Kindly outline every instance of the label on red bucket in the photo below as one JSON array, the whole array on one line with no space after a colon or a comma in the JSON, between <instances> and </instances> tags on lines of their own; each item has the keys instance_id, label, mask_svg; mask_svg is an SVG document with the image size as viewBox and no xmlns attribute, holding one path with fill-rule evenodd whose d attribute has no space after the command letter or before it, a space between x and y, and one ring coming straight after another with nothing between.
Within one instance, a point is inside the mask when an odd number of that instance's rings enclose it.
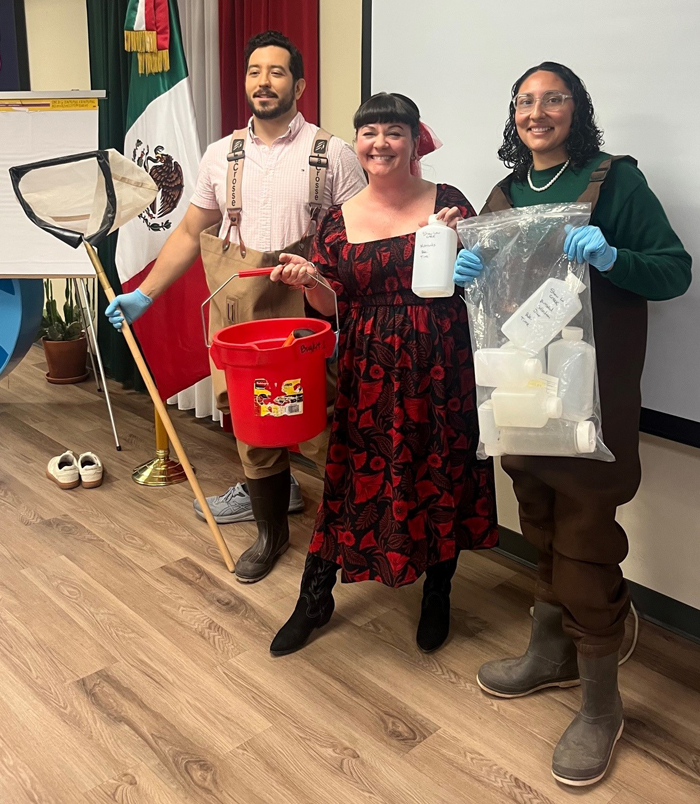
<instances>
[{"instance_id":1,"label":"label on red bucket","mask_svg":"<svg viewBox=\"0 0 700 804\"><path fill-rule=\"evenodd\" d=\"M300 378L285 380L281 386L281 393L274 397L268 380L260 378L254 381L254 393L256 414L262 417L267 416L279 417L301 415L303 411L303 391Z\"/></svg>"}]
</instances>

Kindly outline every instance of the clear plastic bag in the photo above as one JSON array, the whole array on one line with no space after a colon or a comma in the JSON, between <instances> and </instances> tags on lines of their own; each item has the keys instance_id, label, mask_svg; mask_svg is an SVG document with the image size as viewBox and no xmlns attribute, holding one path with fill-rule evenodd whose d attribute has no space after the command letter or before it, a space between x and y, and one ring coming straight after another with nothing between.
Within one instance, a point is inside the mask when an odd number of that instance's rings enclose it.
<instances>
[{"instance_id":1,"label":"clear plastic bag","mask_svg":"<svg viewBox=\"0 0 700 804\"><path fill-rule=\"evenodd\" d=\"M457 228L463 247L479 252L486 270L465 289L475 367L480 433L479 458L507 454L594 458L609 462L616 460L603 441L595 353L588 264L569 262L563 252L568 226L583 226L589 223L590 204L575 203L538 205L492 213L458 222Z\"/></svg>"}]
</instances>

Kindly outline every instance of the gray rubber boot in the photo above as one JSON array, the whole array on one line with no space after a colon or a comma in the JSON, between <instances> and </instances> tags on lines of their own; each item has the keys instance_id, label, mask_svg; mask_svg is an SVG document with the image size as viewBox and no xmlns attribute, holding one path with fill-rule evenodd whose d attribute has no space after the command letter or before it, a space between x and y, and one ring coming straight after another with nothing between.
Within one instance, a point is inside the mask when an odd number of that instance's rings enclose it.
<instances>
[{"instance_id":1,"label":"gray rubber boot","mask_svg":"<svg viewBox=\"0 0 700 804\"><path fill-rule=\"evenodd\" d=\"M563 631L561 607L542 601L535 601L530 642L525 655L521 657L490 661L480 668L477 675L477 681L482 690L497 697L510 698L521 697L547 687L571 687L579 684L579 676L576 647L572 639Z\"/></svg>"},{"instance_id":2,"label":"gray rubber boot","mask_svg":"<svg viewBox=\"0 0 700 804\"><path fill-rule=\"evenodd\" d=\"M254 544L243 553L236 564L235 571L236 579L243 583L254 583L265 577L271 570L277 560L289 547L289 529L287 517L290 497L290 469L263 479L245 479L250 495L250 500L258 531L258 536Z\"/></svg>"},{"instance_id":3,"label":"gray rubber boot","mask_svg":"<svg viewBox=\"0 0 700 804\"><path fill-rule=\"evenodd\" d=\"M618 653L600 658L578 656L582 692L582 707L559 741L553 755L552 772L556 780L566 785L583 786L594 784L603 778L611 761L615 746L622 734L624 726L622 703L618 688Z\"/></svg>"}]
</instances>

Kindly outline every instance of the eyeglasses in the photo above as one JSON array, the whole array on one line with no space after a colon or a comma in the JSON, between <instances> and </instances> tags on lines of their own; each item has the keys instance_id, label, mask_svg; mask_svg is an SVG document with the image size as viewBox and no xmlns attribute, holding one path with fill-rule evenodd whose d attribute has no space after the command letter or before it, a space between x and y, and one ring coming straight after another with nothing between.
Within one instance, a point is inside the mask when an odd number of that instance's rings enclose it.
<instances>
[{"instance_id":1,"label":"eyeglasses","mask_svg":"<svg viewBox=\"0 0 700 804\"><path fill-rule=\"evenodd\" d=\"M533 110L538 99L542 107L546 112L556 111L562 108L566 100L574 96L552 90L545 92L539 99L529 93L519 94L514 97L513 102L516 110L520 113L525 113Z\"/></svg>"}]
</instances>

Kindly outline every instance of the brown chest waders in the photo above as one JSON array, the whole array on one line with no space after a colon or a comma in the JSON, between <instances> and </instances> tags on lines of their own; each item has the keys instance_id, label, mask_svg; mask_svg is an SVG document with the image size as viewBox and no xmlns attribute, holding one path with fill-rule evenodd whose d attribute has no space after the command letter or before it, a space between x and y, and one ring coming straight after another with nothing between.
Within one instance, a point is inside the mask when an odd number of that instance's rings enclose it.
<instances>
[{"instance_id":1,"label":"brown chest waders","mask_svg":"<svg viewBox=\"0 0 700 804\"><path fill-rule=\"evenodd\" d=\"M254 268L277 266L281 252L308 257L323 203L328 167L327 150L331 135L320 128L316 133L309 158L309 223L306 231L300 239L278 250L263 252L246 247L242 237L240 225L243 206L242 187L247 129L233 131L228 157L227 184L227 224L223 238L218 237L219 223L200 234L201 254L208 286L212 293L234 274ZM229 325L268 318L305 317L304 293L281 283L271 282L268 276L233 279L223 291L212 298L209 311L209 326L210 340L214 333ZM272 449L249 446L239 441L238 446L246 477L256 479L279 473L289 466L287 449ZM325 432L300 446L302 453L324 470L328 433L327 427ZM215 367L210 358L212 383L218 409L229 413L228 398L224 373ZM335 396L336 367L334 363L327 373L327 393L330 417ZM230 243L230 233L235 227L239 243Z\"/></svg>"},{"instance_id":2,"label":"brown chest waders","mask_svg":"<svg viewBox=\"0 0 700 804\"><path fill-rule=\"evenodd\" d=\"M576 640L578 649L585 654L603 656L617 651L624 635L624 622L629 606L629 594L619 566L629 552L626 534L615 520L617 507L633 499L642 478L638 451L641 398L640 384L646 349L647 300L614 285L591 266L590 279L603 437L616 459L613 463L581 458L525 456L502 456L502 467L512 479L518 500L522 534L539 550L537 598L564 606L564 629ZM630 157L615 156L602 162L592 174L587 188L577 201L590 203L593 211L613 160ZM495 187L480 214L511 209L510 176Z\"/></svg>"}]
</instances>

